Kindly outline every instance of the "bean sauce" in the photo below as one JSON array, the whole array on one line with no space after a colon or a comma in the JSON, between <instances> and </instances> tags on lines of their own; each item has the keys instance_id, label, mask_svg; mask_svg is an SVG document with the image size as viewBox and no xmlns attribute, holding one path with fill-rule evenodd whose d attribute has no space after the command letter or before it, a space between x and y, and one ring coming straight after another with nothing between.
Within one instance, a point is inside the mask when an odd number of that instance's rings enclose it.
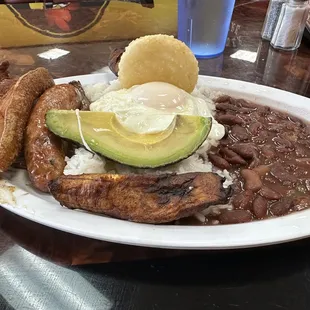
<instances>
[{"instance_id":1,"label":"bean sauce","mask_svg":"<svg viewBox=\"0 0 310 310\"><path fill-rule=\"evenodd\" d=\"M289 213L306 209L310 207L310 126L298 118L271 108L262 106L240 99L236 99L226 96L219 99L216 104L217 108L216 119L226 127L226 137L220 141L219 145L211 149L209 160L220 169L226 168L234 177L233 192L230 203L234 209L229 211L223 210L216 215L211 214L205 224L215 223L226 224L241 223L285 215Z\"/></svg>"}]
</instances>

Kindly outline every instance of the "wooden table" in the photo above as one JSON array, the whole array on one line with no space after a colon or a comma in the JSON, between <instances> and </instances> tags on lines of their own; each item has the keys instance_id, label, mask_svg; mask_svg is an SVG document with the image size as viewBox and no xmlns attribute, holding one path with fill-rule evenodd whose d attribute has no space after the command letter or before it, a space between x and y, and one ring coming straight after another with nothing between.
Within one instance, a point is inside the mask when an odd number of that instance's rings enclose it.
<instances>
[{"instance_id":1,"label":"wooden table","mask_svg":"<svg viewBox=\"0 0 310 310\"><path fill-rule=\"evenodd\" d=\"M186 252L149 249L111 244L76 236L45 227L19 217L0 208L0 292L3 296L0 300L0 309L190 309L263 309L310 309L310 255L310 240L262 249L236 251L192 253ZM237 1L226 49L223 55L217 58L199 61L201 74L219 76L267 85L290 91L305 96L310 97L310 51L305 42L296 53L278 52L269 47L268 43L260 40L260 33L267 6L267 1ZM6 57L13 62L12 73L18 75L38 66L47 67L55 78L75 75L88 74L106 67L109 54L112 48L125 46L128 42L120 41L64 44L17 48L8 50L0 49L0 59ZM55 47L69 51L69 55L53 60L45 60L36 55ZM114 263L95 265L110 261Z\"/></svg>"}]
</instances>

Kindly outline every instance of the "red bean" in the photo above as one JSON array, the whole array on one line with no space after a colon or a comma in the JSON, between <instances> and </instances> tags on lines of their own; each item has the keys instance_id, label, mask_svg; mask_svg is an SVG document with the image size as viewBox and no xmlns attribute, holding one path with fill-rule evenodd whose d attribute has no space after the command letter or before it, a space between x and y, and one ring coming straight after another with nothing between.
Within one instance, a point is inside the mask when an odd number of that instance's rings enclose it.
<instances>
[{"instance_id":1,"label":"red bean","mask_svg":"<svg viewBox=\"0 0 310 310\"><path fill-rule=\"evenodd\" d=\"M292 201L291 198L284 198L279 201L275 203L270 206L270 210L271 214L275 216L279 216L284 215L288 213L292 205Z\"/></svg>"},{"instance_id":2,"label":"red bean","mask_svg":"<svg viewBox=\"0 0 310 310\"><path fill-rule=\"evenodd\" d=\"M261 150L263 156L269 159L271 159L275 157L276 156L274 148L270 145L264 145Z\"/></svg>"},{"instance_id":3,"label":"red bean","mask_svg":"<svg viewBox=\"0 0 310 310\"><path fill-rule=\"evenodd\" d=\"M237 107L232 105L227 102L221 102L217 104L216 107L217 110L225 111L226 112L227 110L234 111L238 111L238 108Z\"/></svg>"},{"instance_id":4,"label":"red bean","mask_svg":"<svg viewBox=\"0 0 310 310\"><path fill-rule=\"evenodd\" d=\"M229 211L225 211L219 216L219 220L221 224L231 224L244 223L252 221L253 216L252 215L249 211L243 210L233 210Z\"/></svg>"},{"instance_id":5,"label":"red bean","mask_svg":"<svg viewBox=\"0 0 310 310\"><path fill-rule=\"evenodd\" d=\"M238 155L234 157L227 158L227 161L232 164L241 165L247 165L247 162Z\"/></svg>"},{"instance_id":6,"label":"red bean","mask_svg":"<svg viewBox=\"0 0 310 310\"><path fill-rule=\"evenodd\" d=\"M253 110L253 109L248 108L244 107L242 107L238 109L238 112L244 114L249 114L254 111Z\"/></svg>"},{"instance_id":7,"label":"red bean","mask_svg":"<svg viewBox=\"0 0 310 310\"><path fill-rule=\"evenodd\" d=\"M228 170L231 167L229 163L223 158L215 154L209 154L208 157L212 164L221 169L226 170L224 169Z\"/></svg>"},{"instance_id":8,"label":"red bean","mask_svg":"<svg viewBox=\"0 0 310 310\"><path fill-rule=\"evenodd\" d=\"M249 166L249 169L254 169L256 167L260 166L260 161L258 157L256 155L251 162Z\"/></svg>"},{"instance_id":9,"label":"red bean","mask_svg":"<svg viewBox=\"0 0 310 310\"><path fill-rule=\"evenodd\" d=\"M267 121L269 121L271 123L277 123L279 120L277 116L269 114L267 117Z\"/></svg>"},{"instance_id":10,"label":"red bean","mask_svg":"<svg viewBox=\"0 0 310 310\"><path fill-rule=\"evenodd\" d=\"M306 196L302 196L295 198L293 201L293 210L296 211L300 211L306 209L310 207L310 197Z\"/></svg>"},{"instance_id":11,"label":"red bean","mask_svg":"<svg viewBox=\"0 0 310 310\"><path fill-rule=\"evenodd\" d=\"M230 150L231 149L236 153L243 157L245 159L251 159L255 156L257 152L255 146L252 145L248 143L235 143L234 145L230 146Z\"/></svg>"},{"instance_id":12,"label":"red bean","mask_svg":"<svg viewBox=\"0 0 310 310\"><path fill-rule=\"evenodd\" d=\"M230 103L239 107L240 107L239 100L231 97L230 96L229 101Z\"/></svg>"},{"instance_id":13,"label":"red bean","mask_svg":"<svg viewBox=\"0 0 310 310\"><path fill-rule=\"evenodd\" d=\"M268 129L269 131L280 132L282 131L284 126L280 122L280 124L275 123L277 124L270 124L268 125Z\"/></svg>"},{"instance_id":14,"label":"red bean","mask_svg":"<svg viewBox=\"0 0 310 310\"><path fill-rule=\"evenodd\" d=\"M245 128L244 128L239 125L236 125L232 127L231 132L232 136L236 139L240 141L242 141L247 140L249 136Z\"/></svg>"},{"instance_id":15,"label":"red bean","mask_svg":"<svg viewBox=\"0 0 310 310\"><path fill-rule=\"evenodd\" d=\"M223 95L219 97L215 100L216 103L229 102L230 100L230 96L226 95Z\"/></svg>"},{"instance_id":16,"label":"red bean","mask_svg":"<svg viewBox=\"0 0 310 310\"><path fill-rule=\"evenodd\" d=\"M263 116L266 116L270 114L271 108L266 106L262 106L264 107L259 107L258 109L259 113Z\"/></svg>"},{"instance_id":17,"label":"red bean","mask_svg":"<svg viewBox=\"0 0 310 310\"><path fill-rule=\"evenodd\" d=\"M297 141L300 142L298 143L308 148L310 147L310 143L308 135L307 137L302 140Z\"/></svg>"},{"instance_id":18,"label":"red bean","mask_svg":"<svg viewBox=\"0 0 310 310\"><path fill-rule=\"evenodd\" d=\"M253 202L253 212L255 216L259 219L260 219L264 218L267 214L267 209L268 201L264 198L260 196L257 196Z\"/></svg>"},{"instance_id":19,"label":"red bean","mask_svg":"<svg viewBox=\"0 0 310 310\"><path fill-rule=\"evenodd\" d=\"M298 125L298 123L299 125L301 121L300 120L300 119L294 116L290 115L288 115L288 119L292 122Z\"/></svg>"},{"instance_id":20,"label":"red bean","mask_svg":"<svg viewBox=\"0 0 310 310\"><path fill-rule=\"evenodd\" d=\"M298 157L304 157L308 155L306 148L303 146L298 144L296 145L295 146L295 152Z\"/></svg>"},{"instance_id":21,"label":"red bean","mask_svg":"<svg viewBox=\"0 0 310 310\"><path fill-rule=\"evenodd\" d=\"M310 158L298 158L297 160L296 158L297 165L303 166L304 168L308 169L310 165Z\"/></svg>"},{"instance_id":22,"label":"red bean","mask_svg":"<svg viewBox=\"0 0 310 310\"><path fill-rule=\"evenodd\" d=\"M260 131L259 135L255 138L255 142L258 143L265 143L268 138L268 131L264 130Z\"/></svg>"},{"instance_id":23,"label":"red bean","mask_svg":"<svg viewBox=\"0 0 310 310\"><path fill-rule=\"evenodd\" d=\"M252 201L254 196L254 193L251 191L249 189L238 194L234 197L232 202L233 206L237 209L242 209L247 210L251 209L252 205Z\"/></svg>"},{"instance_id":24,"label":"red bean","mask_svg":"<svg viewBox=\"0 0 310 310\"><path fill-rule=\"evenodd\" d=\"M230 125L234 125L239 124L237 125L241 125L245 122L242 119L237 116L228 114L224 114L226 115L221 115L217 117L217 121L222 124Z\"/></svg>"},{"instance_id":25,"label":"red bean","mask_svg":"<svg viewBox=\"0 0 310 310\"><path fill-rule=\"evenodd\" d=\"M264 177L268 172L269 174L270 169L271 169L270 165L262 165L258 166L253 169L260 177Z\"/></svg>"},{"instance_id":26,"label":"red bean","mask_svg":"<svg viewBox=\"0 0 310 310\"><path fill-rule=\"evenodd\" d=\"M292 142L289 141L279 137L275 137L274 139L273 137L273 141L276 145L283 146L289 148L293 147L292 146Z\"/></svg>"},{"instance_id":27,"label":"red bean","mask_svg":"<svg viewBox=\"0 0 310 310\"><path fill-rule=\"evenodd\" d=\"M251 123L249 126L249 130L251 133L252 134L255 136L259 134L260 128L261 130L263 126L262 125L260 122L253 122L255 123Z\"/></svg>"},{"instance_id":28,"label":"red bean","mask_svg":"<svg viewBox=\"0 0 310 310\"><path fill-rule=\"evenodd\" d=\"M247 190L251 190L254 192L256 192L260 190L263 185L263 184L258 174L253 170L248 169L245 169L241 170L241 176L244 178L245 182L244 188Z\"/></svg>"},{"instance_id":29,"label":"red bean","mask_svg":"<svg viewBox=\"0 0 310 310\"><path fill-rule=\"evenodd\" d=\"M297 142L298 138L298 136L297 132L289 131L291 132L285 132L281 134L281 136L282 138L287 140L291 142Z\"/></svg>"},{"instance_id":30,"label":"red bean","mask_svg":"<svg viewBox=\"0 0 310 310\"><path fill-rule=\"evenodd\" d=\"M285 125L285 129L289 130L290 131L295 131L298 127L299 125L291 123L286 123Z\"/></svg>"},{"instance_id":31,"label":"red bean","mask_svg":"<svg viewBox=\"0 0 310 310\"><path fill-rule=\"evenodd\" d=\"M248 108L252 110L252 111L257 110L257 105L256 105L253 103L243 99L238 99L238 106Z\"/></svg>"},{"instance_id":32,"label":"red bean","mask_svg":"<svg viewBox=\"0 0 310 310\"><path fill-rule=\"evenodd\" d=\"M280 193L277 192L266 186L263 186L260 191L259 194L264 197L268 199L269 200L278 200L282 197Z\"/></svg>"},{"instance_id":33,"label":"red bean","mask_svg":"<svg viewBox=\"0 0 310 310\"><path fill-rule=\"evenodd\" d=\"M276 150L278 153L287 154L291 152L291 150L285 146L278 146L277 145Z\"/></svg>"},{"instance_id":34,"label":"red bean","mask_svg":"<svg viewBox=\"0 0 310 310\"><path fill-rule=\"evenodd\" d=\"M286 122L288 118L288 114L284 112L282 112L276 111L278 112L273 111L274 116L275 115L282 120L286 120Z\"/></svg>"},{"instance_id":35,"label":"red bean","mask_svg":"<svg viewBox=\"0 0 310 310\"><path fill-rule=\"evenodd\" d=\"M248 163L245 160L233 151L227 148L222 148L220 151L221 153L224 157L229 163L234 164L246 165Z\"/></svg>"},{"instance_id":36,"label":"red bean","mask_svg":"<svg viewBox=\"0 0 310 310\"><path fill-rule=\"evenodd\" d=\"M276 163L274 164L273 164L270 171L273 176L283 183L284 182L296 182L297 180L296 176L286 171L281 163Z\"/></svg>"}]
</instances>

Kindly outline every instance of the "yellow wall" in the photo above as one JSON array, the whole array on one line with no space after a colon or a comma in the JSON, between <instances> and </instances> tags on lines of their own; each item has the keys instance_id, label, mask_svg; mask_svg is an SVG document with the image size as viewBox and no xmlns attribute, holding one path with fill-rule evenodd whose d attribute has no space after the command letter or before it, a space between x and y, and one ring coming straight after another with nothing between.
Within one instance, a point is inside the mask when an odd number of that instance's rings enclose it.
<instances>
[{"instance_id":1,"label":"yellow wall","mask_svg":"<svg viewBox=\"0 0 310 310\"><path fill-rule=\"evenodd\" d=\"M157 33L176 34L177 24L177 0L155 0L155 7L151 9L143 7L139 4L126 2L111 1L106 8L103 16L98 18L98 22L92 26L88 25L88 30L81 30L79 34L67 32L57 33L52 32L45 34L38 32L41 30L45 31L48 30L48 25L45 30L39 27L35 30L36 25L30 20L26 20L20 15L20 21L6 5L0 5L0 47L10 47L49 44L73 42L82 42L104 40L127 39L135 38L144 35ZM39 12L41 18L45 21L45 12L41 4L32 4L30 11L35 9ZM97 12L99 17L100 10L98 6L91 9ZM81 7L81 17L84 11ZM14 14L19 14L16 10Z\"/></svg>"}]
</instances>

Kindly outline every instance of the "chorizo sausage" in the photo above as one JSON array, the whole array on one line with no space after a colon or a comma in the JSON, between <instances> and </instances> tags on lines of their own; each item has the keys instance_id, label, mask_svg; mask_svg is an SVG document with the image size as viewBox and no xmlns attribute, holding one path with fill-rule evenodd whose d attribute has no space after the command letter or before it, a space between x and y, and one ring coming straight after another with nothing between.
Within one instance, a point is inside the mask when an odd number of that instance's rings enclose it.
<instances>
[{"instance_id":1,"label":"chorizo sausage","mask_svg":"<svg viewBox=\"0 0 310 310\"><path fill-rule=\"evenodd\" d=\"M49 89L42 95L37 103L34 107L27 126L25 137L25 156L28 173L32 184L38 189L44 192L49 192L48 185L49 181L53 180L62 175L65 165L65 142L47 129L45 122L45 116L48 110L53 109L60 109L64 110L79 109L86 110L89 106L89 102L85 95L81 85L77 82L71 82L73 83L57 85Z\"/></svg>"}]
</instances>

